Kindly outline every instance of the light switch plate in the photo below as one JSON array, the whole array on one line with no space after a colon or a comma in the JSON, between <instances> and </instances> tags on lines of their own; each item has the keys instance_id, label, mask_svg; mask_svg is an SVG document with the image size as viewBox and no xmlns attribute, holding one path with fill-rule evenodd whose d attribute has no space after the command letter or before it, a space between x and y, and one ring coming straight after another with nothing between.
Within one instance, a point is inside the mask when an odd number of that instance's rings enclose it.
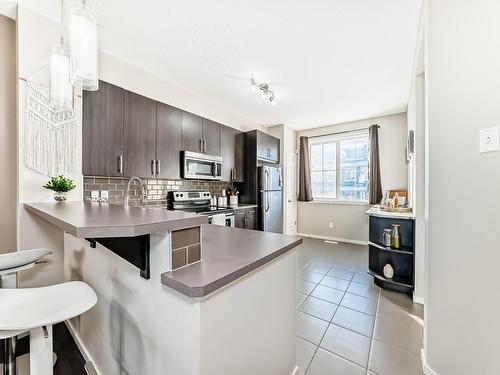
<instances>
[{"instance_id":1,"label":"light switch plate","mask_svg":"<svg viewBox=\"0 0 500 375\"><path fill-rule=\"evenodd\" d=\"M492 128L480 129L480 153L484 153L488 152L499 151L500 149L500 127L490 127Z\"/></svg>"},{"instance_id":2,"label":"light switch plate","mask_svg":"<svg viewBox=\"0 0 500 375\"><path fill-rule=\"evenodd\" d=\"M92 190L91 193L91 198L93 199L97 199L101 196L100 195L99 191Z\"/></svg>"},{"instance_id":3,"label":"light switch plate","mask_svg":"<svg viewBox=\"0 0 500 375\"><path fill-rule=\"evenodd\" d=\"M100 197L103 199L108 199L109 197L109 191L105 190L101 191L100 192Z\"/></svg>"}]
</instances>

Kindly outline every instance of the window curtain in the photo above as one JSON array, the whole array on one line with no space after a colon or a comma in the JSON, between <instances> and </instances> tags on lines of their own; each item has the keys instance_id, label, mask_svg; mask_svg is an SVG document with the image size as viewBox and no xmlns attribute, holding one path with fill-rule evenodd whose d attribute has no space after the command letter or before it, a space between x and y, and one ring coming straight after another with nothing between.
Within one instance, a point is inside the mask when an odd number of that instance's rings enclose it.
<instances>
[{"instance_id":1,"label":"window curtain","mask_svg":"<svg viewBox=\"0 0 500 375\"><path fill-rule=\"evenodd\" d=\"M309 146L308 137L300 137L299 140L300 147L299 160L299 186L298 201L308 202L313 200L312 194L311 183L311 179L309 157Z\"/></svg>"},{"instance_id":2,"label":"window curtain","mask_svg":"<svg viewBox=\"0 0 500 375\"><path fill-rule=\"evenodd\" d=\"M373 125L369 127L369 141L370 153L369 176L369 204L376 204L380 203L383 196L380 172L379 142L378 139L378 125Z\"/></svg>"}]
</instances>

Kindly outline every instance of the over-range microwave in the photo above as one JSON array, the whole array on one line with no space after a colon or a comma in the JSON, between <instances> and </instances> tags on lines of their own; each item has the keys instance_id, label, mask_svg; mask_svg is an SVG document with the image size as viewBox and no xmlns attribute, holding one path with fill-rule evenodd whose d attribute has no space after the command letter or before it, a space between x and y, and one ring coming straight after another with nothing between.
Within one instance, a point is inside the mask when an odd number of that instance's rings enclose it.
<instances>
[{"instance_id":1,"label":"over-range microwave","mask_svg":"<svg viewBox=\"0 0 500 375\"><path fill-rule=\"evenodd\" d=\"M181 159L182 161L182 177L185 179L189 179L220 180L222 172L222 157L218 156L188 151L182 151Z\"/></svg>"}]
</instances>

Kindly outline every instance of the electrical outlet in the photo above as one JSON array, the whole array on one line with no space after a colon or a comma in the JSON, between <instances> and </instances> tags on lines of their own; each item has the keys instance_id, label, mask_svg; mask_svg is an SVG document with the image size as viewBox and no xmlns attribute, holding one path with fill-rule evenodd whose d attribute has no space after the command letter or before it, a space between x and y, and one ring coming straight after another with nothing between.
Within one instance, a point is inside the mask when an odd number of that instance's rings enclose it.
<instances>
[{"instance_id":1,"label":"electrical outlet","mask_svg":"<svg viewBox=\"0 0 500 375\"><path fill-rule=\"evenodd\" d=\"M480 153L492 152L500 150L500 127L491 127L493 128L481 129L480 132Z\"/></svg>"},{"instance_id":2,"label":"electrical outlet","mask_svg":"<svg viewBox=\"0 0 500 375\"><path fill-rule=\"evenodd\" d=\"M96 200L99 199L100 195L100 192L98 191L92 190L91 193L91 198L92 200Z\"/></svg>"},{"instance_id":3,"label":"electrical outlet","mask_svg":"<svg viewBox=\"0 0 500 375\"><path fill-rule=\"evenodd\" d=\"M333 228L333 222L329 222L329 228Z\"/></svg>"},{"instance_id":4,"label":"electrical outlet","mask_svg":"<svg viewBox=\"0 0 500 375\"><path fill-rule=\"evenodd\" d=\"M108 199L109 197L109 191L105 190L101 191L100 192L100 197L103 199Z\"/></svg>"}]
</instances>

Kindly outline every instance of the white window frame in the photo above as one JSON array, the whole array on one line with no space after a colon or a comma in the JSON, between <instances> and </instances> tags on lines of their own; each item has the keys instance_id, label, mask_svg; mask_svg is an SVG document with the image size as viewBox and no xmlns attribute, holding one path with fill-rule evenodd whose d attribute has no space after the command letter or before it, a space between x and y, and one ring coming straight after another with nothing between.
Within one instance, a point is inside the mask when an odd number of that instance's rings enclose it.
<instances>
[{"instance_id":1,"label":"white window frame","mask_svg":"<svg viewBox=\"0 0 500 375\"><path fill-rule=\"evenodd\" d=\"M340 199L340 143L342 140L365 137L368 137L369 133L368 130L358 130L343 132L340 134L335 134L315 137L309 139L309 158L311 161L311 148L313 145L335 143L336 145L336 167L335 171L336 173L336 198L313 197L312 203L324 202L327 203L352 204L368 204L368 199L364 200L354 200ZM368 149L368 168L370 164L370 154ZM368 174L368 184L370 177Z\"/></svg>"}]
</instances>

